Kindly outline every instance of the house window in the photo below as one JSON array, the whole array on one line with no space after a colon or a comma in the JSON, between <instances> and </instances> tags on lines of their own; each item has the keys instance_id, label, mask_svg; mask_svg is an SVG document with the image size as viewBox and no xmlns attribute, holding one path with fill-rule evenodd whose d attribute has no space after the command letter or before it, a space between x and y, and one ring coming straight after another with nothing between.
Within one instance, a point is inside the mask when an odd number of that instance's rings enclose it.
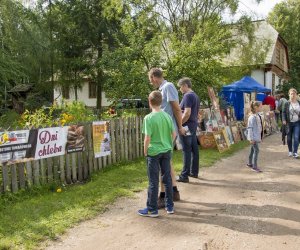
<instances>
[{"instance_id":1,"label":"house window","mask_svg":"<svg viewBox=\"0 0 300 250\"><path fill-rule=\"evenodd\" d=\"M70 99L70 90L69 86L63 86L62 89L62 97L65 99Z\"/></svg>"},{"instance_id":2,"label":"house window","mask_svg":"<svg viewBox=\"0 0 300 250\"><path fill-rule=\"evenodd\" d=\"M97 86L95 82L89 82L89 98L96 98L97 96Z\"/></svg>"}]
</instances>

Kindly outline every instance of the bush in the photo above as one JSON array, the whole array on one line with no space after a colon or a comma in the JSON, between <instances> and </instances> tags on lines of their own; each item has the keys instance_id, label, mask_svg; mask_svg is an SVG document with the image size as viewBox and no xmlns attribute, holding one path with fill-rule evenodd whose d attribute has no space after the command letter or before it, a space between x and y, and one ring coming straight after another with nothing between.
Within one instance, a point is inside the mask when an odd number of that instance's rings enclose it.
<instances>
[{"instance_id":1,"label":"bush","mask_svg":"<svg viewBox=\"0 0 300 250\"><path fill-rule=\"evenodd\" d=\"M10 128L14 128L18 126L18 120L20 119L20 115L16 112L13 110L5 110L0 118L0 128L6 130Z\"/></svg>"}]
</instances>

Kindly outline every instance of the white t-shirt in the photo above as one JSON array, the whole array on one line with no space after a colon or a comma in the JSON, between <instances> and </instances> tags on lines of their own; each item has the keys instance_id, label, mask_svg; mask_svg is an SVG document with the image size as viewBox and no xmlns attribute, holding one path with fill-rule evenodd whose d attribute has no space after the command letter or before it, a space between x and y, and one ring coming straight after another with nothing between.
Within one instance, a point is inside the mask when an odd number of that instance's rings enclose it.
<instances>
[{"instance_id":1,"label":"white t-shirt","mask_svg":"<svg viewBox=\"0 0 300 250\"><path fill-rule=\"evenodd\" d=\"M297 122L299 120L300 108L298 101L295 103L290 102L289 113L290 111L290 121L293 122Z\"/></svg>"}]
</instances>

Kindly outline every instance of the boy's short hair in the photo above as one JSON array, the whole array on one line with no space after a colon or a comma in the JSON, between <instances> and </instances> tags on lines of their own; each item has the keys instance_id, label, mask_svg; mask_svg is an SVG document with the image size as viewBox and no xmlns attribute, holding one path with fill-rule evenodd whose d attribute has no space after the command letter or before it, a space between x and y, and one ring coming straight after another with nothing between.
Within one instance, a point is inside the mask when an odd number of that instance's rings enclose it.
<instances>
[{"instance_id":1,"label":"boy's short hair","mask_svg":"<svg viewBox=\"0 0 300 250\"><path fill-rule=\"evenodd\" d=\"M158 77L156 78L161 78L163 77L163 73L162 69L158 68L151 68L148 74L150 75L148 76Z\"/></svg>"},{"instance_id":2,"label":"boy's short hair","mask_svg":"<svg viewBox=\"0 0 300 250\"><path fill-rule=\"evenodd\" d=\"M188 88L192 88L192 86L191 79L187 77L183 77L185 78L180 79L178 83L178 87L181 87L183 85L187 85Z\"/></svg>"},{"instance_id":3,"label":"boy's short hair","mask_svg":"<svg viewBox=\"0 0 300 250\"><path fill-rule=\"evenodd\" d=\"M153 106L160 106L162 102L162 95L160 91L152 91L149 95L148 100L149 98L149 103Z\"/></svg>"}]
</instances>

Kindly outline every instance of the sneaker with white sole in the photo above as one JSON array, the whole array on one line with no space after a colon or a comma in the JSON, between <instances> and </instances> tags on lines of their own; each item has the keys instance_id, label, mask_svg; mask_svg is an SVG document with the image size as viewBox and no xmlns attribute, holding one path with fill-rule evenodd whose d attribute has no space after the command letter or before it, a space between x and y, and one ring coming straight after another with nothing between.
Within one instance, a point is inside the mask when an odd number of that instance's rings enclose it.
<instances>
[{"instance_id":1,"label":"sneaker with white sole","mask_svg":"<svg viewBox=\"0 0 300 250\"><path fill-rule=\"evenodd\" d=\"M141 216L148 217L158 217L158 211L149 211L148 208L146 208L144 209L138 210L138 214Z\"/></svg>"},{"instance_id":2,"label":"sneaker with white sole","mask_svg":"<svg viewBox=\"0 0 300 250\"><path fill-rule=\"evenodd\" d=\"M298 153L294 153L293 156L295 158L299 158L299 154Z\"/></svg>"},{"instance_id":3,"label":"sneaker with white sole","mask_svg":"<svg viewBox=\"0 0 300 250\"><path fill-rule=\"evenodd\" d=\"M166 206L165 210L167 211L167 214L174 214L174 208L172 207L167 208Z\"/></svg>"},{"instance_id":4,"label":"sneaker with white sole","mask_svg":"<svg viewBox=\"0 0 300 250\"><path fill-rule=\"evenodd\" d=\"M293 155L292 151L291 153L290 151L288 154L289 157L292 157Z\"/></svg>"}]
</instances>

